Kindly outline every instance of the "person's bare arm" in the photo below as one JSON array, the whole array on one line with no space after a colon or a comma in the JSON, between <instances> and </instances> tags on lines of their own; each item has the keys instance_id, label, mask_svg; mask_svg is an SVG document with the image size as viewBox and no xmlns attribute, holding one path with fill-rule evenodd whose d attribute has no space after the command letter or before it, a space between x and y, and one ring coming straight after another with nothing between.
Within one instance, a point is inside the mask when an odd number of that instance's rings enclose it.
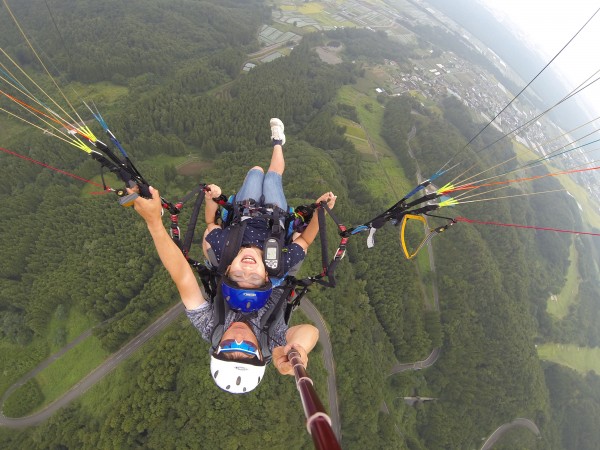
<instances>
[{"instance_id":1,"label":"person's bare arm","mask_svg":"<svg viewBox=\"0 0 600 450\"><path fill-rule=\"evenodd\" d=\"M303 248L306 253L309 246L311 245L319 231L319 225L317 217L313 217L307 227L300 236L296 238L293 242L299 245ZM318 204L323 201L326 201L329 208L333 209L335 202L337 198L332 192L327 192L319 197L316 201L317 205Z\"/></svg>"},{"instance_id":2,"label":"person's bare arm","mask_svg":"<svg viewBox=\"0 0 600 450\"><path fill-rule=\"evenodd\" d=\"M214 222L217 210L219 206L217 202L210 200L219 197L221 194L221 188L213 184L207 185L208 190L205 194L205 219L207 226L203 236L202 248L205 258L209 260L208 253L208 249L210 248L210 244L206 240L207 235L216 228L220 228L220 226Z\"/></svg>"},{"instance_id":3,"label":"person's bare arm","mask_svg":"<svg viewBox=\"0 0 600 450\"><path fill-rule=\"evenodd\" d=\"M175 283L180 295L182 301L188 310L197 308L206 302L202 295L200 287L193 271L179 248L173 241L162 223L161 214L162 207L159 192L150 186L150 191L152 195L152 199L146 199L139 196L134 203L134 208L145 220L148 228L161 261Z\"/></svg>"}]
</instances>

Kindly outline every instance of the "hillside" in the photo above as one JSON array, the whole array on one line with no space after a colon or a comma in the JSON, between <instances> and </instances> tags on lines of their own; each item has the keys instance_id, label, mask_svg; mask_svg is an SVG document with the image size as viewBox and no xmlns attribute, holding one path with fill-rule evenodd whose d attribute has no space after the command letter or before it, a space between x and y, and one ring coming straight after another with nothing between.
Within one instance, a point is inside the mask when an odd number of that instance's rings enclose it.
<instances>
[{"instance_id":1,"label":"hillside","mask_svg":"<svg viewBox=\"0 0 600 450\"><path fill-rule=\"evenodd\" d=\"M79 1L70 8L51 5L62 39L42 2L31 0L13 7L22 22L61 70L60 82L92 97L144 176L169 199L178 199L200 182L217 182L227 193L236 191L249 167L269 163L268 118L281 117L287 128L285 191L292 205L310 201L329 189L339 195L335 214L347 224L360 224L395 202L383 179L372 179L385 163L398 187L415 185L417 164L423 173L432 173L469 140L468 131L477 128L459 104L449 101L430 109L409 96L379 99L370 87L370 69L388 58L403 60L408 52L381 32L342 30L307 35L288 55L243 73L245 55L259 48L255 33L270 17L269 9L260 2L145 0L143 9L137 2ZM555 404L567 376L552 372L538 360L535 342L557 338L592 343L596 338L588 313L594 310L591 293L596 289L584 269L593 257L594 246L576 240L580 274L585 277L590 297L558 323L546 311L547 292L560 292L568 271L572 238L512 229L500 230L459 223L433 241L437 272L424 274L417 263L402 258L396 230L389 225L378 232L376 248L367 250L362 237L350 239L347 258L339 266L337 289L312 289L310 295L331 329L342 418L343 448L472 448L503 423L525 416L537 422L543 439L523 438L530 449L564 448L570 411ZM100 356L113 352L179 300L159 262L144 226L132 211L119 207L113 195L95 196L79 182L2 153L0 264L0 392L50 354L93 325ZM35 429L0 430L0 445L9 448L194 448L200 439L205 448L311 448L293 379L279 377L271 369L259 392L239 398L222 394L208 378L207 345L184 318L176 323L77 401ZM461 207L459 213L477 219L576 227L581 219L571 198L558 194L550 199L535 197ZM0 137L0 145L100 182L98 167L81 152L18 124L10 135ZM394 363L422 360L441 343L441 357L430 370L387 376ZM464 152L461 157L480 168L490 167L514 151L509 142L485 156ZM20 63L44 79L16 36L9 33L2 47L20 55ZM339 64L324 63L314 49L334 42L342 45ZM326 398L324 369L317 353L309 368L322 397ZM434 276L439 290L440 315L427 309L427 298ZM438 401L412 408L396 399L411 395L435 397ZM307 275L320 272L320 255L312 251L303 269ZM380 156L350 142L375 140ZM43 402L43 393L27 397L30 412ZM191 160L195 169L184 176L179 169ZM217 424L230 423L235 416L235 426L226 434ZM355 138L347 137L344 123L353 123ZM95 49L80 60L72 57L83 49ZM412 156L406 142L413 128ZM356 104L348 104L349 92L355 92ZM2 29L10 26L2 9ZM552 179L544 189L557 187Z\"/></svg>"}]
</instances>

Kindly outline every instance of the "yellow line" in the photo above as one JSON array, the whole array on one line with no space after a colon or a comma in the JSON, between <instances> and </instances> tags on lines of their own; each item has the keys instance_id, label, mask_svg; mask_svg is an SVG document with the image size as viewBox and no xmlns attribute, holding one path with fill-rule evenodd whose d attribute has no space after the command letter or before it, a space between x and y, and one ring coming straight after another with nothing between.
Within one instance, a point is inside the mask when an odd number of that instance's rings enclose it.
<instances>
[{"instance_id":1,"label":"yellow line","mask_svg":"<svg viewBox=\"0 0 600 450\"><path fill-rule=\"evenodd\" d=\"M51 74L30 42L6 1L7 0L2 0L13 21L23 37L51 80L62 96L79 120L75 120L53 99L10 57L4 50L0 49L9 60L44 94L74 123L82 123L83 121L65 95Z\"/></svg>"}]
</instances>

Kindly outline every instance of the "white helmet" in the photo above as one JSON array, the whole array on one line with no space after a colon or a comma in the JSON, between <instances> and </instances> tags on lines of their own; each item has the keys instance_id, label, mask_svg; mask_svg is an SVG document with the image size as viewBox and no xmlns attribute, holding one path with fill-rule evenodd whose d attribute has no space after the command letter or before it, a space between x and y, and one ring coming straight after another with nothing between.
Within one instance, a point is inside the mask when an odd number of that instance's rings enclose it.
<instances>
[{"instance_id":1,"label":"white helmet","mask_svg":"<svg viewBox=\"0 0 600 450\"><path fill-rule=\"evenodd\" d=\"M255 360L241 361L227 359L220 357L220 355L211 354L211 363L210 365L211 375L216 384L222 389L230 393L237 394L241 394L250 392L258 386L262 380L266 367L265 362Z\"/></svg>"}]
</instances>

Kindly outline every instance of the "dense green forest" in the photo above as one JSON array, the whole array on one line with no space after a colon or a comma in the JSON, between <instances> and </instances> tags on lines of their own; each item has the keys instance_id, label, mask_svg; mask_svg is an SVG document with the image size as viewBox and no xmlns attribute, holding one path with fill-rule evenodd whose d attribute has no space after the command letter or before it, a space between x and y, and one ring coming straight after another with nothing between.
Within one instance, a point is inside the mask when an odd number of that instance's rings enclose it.
<instances>
[{"instance_id":1,"label":"dense green forest","mask_svg":"<svg viewBox=\"0 0 600 450\"><path fill-rule=\"evenodd\" d=\"M459 224L434 241L441 312L426 311L417 265L401 257L395 229L381 229L375 249L366 249L363 239L350 240L347 257L339 267L337 289L312 289L309 295L327 321L333 342L344 449L399 448L419 449L474 448L497 427L517 417L530 417L541 428L542 440L524 439L530 449L587 448L594 435L585 425L600 417L597 376L585 377L539 362L534 343L544 339L598 346L599 335L596 327L598 287L591 278L598 247L575 239L584 271L581 300L561 322L549 317L545 307L548 296L563 287L571 237ZM60 83L77 82L84 86L105 80L125 91L113 101L106 92L93 99L146 178L170 199L180 198L198 182L214 182L233 193L251 165L267 164L270 155L268 121L276 115L284 121L288 138L284 187L290 204L300 204L330 189L338 195L335 214L348 224L359 223L389 206L371 193L363 158L333 119L338 115L356 120L356 106L337 101L338 88L358 82L368 65L389 58L401 61L411 51L391 42L384 33L350 29L306 36L291 54L240 75L246 54L259 48L255 31L270 20L270 9L259 1L152 0L127 2L76 0L61 3L32 0L13 5L16 15L60 71ZM113 352L179 300L159 261L144 226L133 211L119 207L113 195L93 196L79 182L1 153L0 202L3 213L0 217L0 393L65 342L74 318L84 317L105 350ZM20 431L0 429L0 447L9 448L311 448L294 382L269 369L261 390L244 397L225 396L208 378L207 346L183 317L91 391L90 395L71 404L42 425ZM483 153L460 150L479 128L460 102L447 98L439 115L408 96L386 100L381 134L414 184L417 165L423 173L432 173L454 153L478 167L488 167L514 153L509 142ZM572 228L580 223L577 207L567 195L516 201L501 200L453 211L467 217ZM0 126L12 126L0 145L86 177L98 179L98 167L81 152L1 117ZM421 360L441 344L442 354L433 367L423 372L388 375L393 363ZM2 47L18 56L20 64L38 75L40 70L16 33L8 33ZM333 39L344 46L343 64L324 64L313 50ZM387 415L381 406L411 392L436 397L438 401L415 408L396 404ZM325 400L325 372L318 351L308 368ZM179 175L175 164L191 156L202 162L202 171L194 176ZM31 412L44 398L34 383L23 400ZM320 254L312 251L303 269L307 275L320 272ZM497 139L492 129L478 138L480 148ZM0 9L2 30L13 27L4 10ZM575 440L568 430L579 419L581 435ZM582 388L565 402L570 381ZM555 179L539 190L554 189ZM407 137L414 128L416 135L408 144Z\"/></svg>"}]
</instances>

